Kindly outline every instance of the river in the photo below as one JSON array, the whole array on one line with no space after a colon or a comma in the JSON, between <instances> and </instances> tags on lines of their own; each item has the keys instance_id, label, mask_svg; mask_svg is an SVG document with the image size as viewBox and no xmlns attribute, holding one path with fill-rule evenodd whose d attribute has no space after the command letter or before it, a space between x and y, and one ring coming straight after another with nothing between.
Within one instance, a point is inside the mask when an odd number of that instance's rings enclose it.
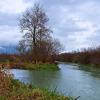
<instances>
[{"instance_id":1,"label":"river","mask_svg":"<svg viewBox=\"0 0 100 100\"><path fill-rule=\"evenodd\" d=\"M51 71L43 70L37 71L29 70L13 69L10 71L14 74L14 78L19 80L25 83L29 83L41 88L46 88L50 90L52 90L56 89L57 92L64 95L77 97L79 96L81 97L77 100L100 100L100 69L92 68L91 69L84 67L79 67L78 65L63 63L61 63L59 64L60 70L56 71Z\"/></svg>"}]
</instances>

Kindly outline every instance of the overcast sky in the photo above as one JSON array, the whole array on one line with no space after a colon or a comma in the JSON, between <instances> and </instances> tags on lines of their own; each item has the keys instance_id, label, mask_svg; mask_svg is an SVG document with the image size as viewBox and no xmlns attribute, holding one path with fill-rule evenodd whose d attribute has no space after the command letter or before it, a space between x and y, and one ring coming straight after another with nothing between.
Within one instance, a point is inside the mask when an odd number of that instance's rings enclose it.
<instances>
[{"instance_id":1,"label":"overcast sky","mask_svg":"<svg viewBox=\"0 0 100 100\"><path fill-rule=\"evenodd\" d=\"M0 48L5 45L15 45L20 40L22 35L20 32L18 25L18 21L17 19L26 9L31 7L36 2L40 2L41 6L42 5L46 12L50 20L49 25L50 23L50 26L53 30L53 36L58 39L59 39L65 48L64 52L65 51L70 51L79 49L84 48L90 47L99 46L100 40L100 0L0 0Z\"/></svg>"}]
</instances>

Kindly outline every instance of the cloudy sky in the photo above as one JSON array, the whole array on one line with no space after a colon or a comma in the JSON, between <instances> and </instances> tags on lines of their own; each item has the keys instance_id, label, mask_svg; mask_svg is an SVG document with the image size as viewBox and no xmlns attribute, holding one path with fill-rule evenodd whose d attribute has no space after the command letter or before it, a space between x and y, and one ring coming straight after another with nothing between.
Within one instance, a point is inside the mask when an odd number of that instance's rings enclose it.
<instances>
[{"instance_id":1,"label":"cloudy sky","mask_svg":"<svg viewBox=\"0 0 100 100\"><path fill-rule=\"evenodd\" d=\"M42 5L46 12L50 20L49 25L50 23L50 26L53 30L53 36L58 39L59 39L65 48L64 52L65 51L70 51L79 49L84 48L90 47L99 46L100 40L100 0L0 0L0 48L5 45L13 45L17 44L19 40L20 40L22 35L20 32L18 25L18 20L17 18L28 8L32 6L36 2L40 2L41 6Z\"/></svg>"}]
</instances>

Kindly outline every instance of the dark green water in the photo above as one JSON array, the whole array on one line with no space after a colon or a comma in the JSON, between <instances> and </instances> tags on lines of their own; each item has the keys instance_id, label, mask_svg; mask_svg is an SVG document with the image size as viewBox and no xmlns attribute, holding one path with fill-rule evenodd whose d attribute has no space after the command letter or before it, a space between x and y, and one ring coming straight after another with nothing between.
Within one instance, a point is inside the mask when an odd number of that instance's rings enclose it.
<instances>
[{"instance_id":1,"label":"dark green water","mask_svg":"<svg viewBox=\"0 0 100 100\"><path fill-rule=\"evenodd\" d=\"M43 70L39 71L25 70L12 69L11 71L14 75L15 78L20 80L21 81L26 83L30 83L36 86L41 87L47 88L51 90L55 89L57 86L57 88L56 92L57 91L62 94L70 96L75 96L75 97L79 96L81 97L77 100L100 100L100 69L96 69L92 68L91 69L84 67L80 67L77 65L75 65L62 63L60 65L59 63L60 70L58 71L49 71Z\"/></svg>"}]
</instances>

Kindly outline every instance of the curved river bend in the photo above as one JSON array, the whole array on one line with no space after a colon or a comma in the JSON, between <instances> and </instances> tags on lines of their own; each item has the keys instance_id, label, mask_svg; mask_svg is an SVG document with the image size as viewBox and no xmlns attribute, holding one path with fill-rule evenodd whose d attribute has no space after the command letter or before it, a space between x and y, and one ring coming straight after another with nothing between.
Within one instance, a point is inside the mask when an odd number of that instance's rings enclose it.
<instances>
[{"instance_id":1,"label":"curved river bend","mask_svg":"<svg viewBox=\"0 0 100 100\"><path fill-rule=\"evenodd\" d=\"M55 90L53 89L57 88L56 91L57 91L61 94L67 95L69 96L73 96L77 97L79 96L81 97L77 100L100 100L100 69L88 69L85 67L86 68L80 67L77 65L61 63L60 65L59 63L60 70L58 71L51 71L43 70L39 71L25 70L13 69L10 71L14 74L14 78L16 79L20 79L19 80L25 83L30 83L34 85L39 87L48 88L50 90Z\"/></svg>"}]
</instances>

